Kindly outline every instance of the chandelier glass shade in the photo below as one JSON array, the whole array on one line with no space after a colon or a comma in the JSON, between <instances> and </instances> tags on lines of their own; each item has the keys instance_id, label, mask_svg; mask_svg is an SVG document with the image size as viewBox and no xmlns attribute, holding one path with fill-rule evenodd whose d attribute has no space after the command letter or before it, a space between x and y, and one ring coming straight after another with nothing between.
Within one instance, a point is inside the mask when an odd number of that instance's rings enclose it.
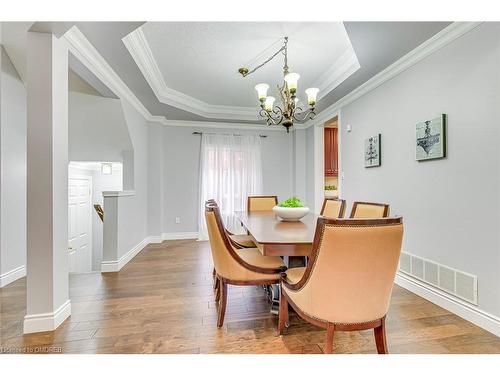
<instances>
[{"instance_id":1,"label":"chandelier glass shade","mask_svg":"<svg viewBox=\"0 0 500 375\"><path fill-rule=\"evenodd\" d=\"M258 83L255 87L260 105L259 115L264 118L268 126L275 125L281 125L285 127L288 134L290 128L294 125L295 121L303 121L308 118L313 119L315 116L315 109L317 97L319 89L315 88L309 88L305 90L307 97L308 108L305 110L298 105L299 101L298 97L296 96L300 74L293 72L289 72L287 50L288 37L285 37L283 46L272 56L252 70L244 67L237 70L244 78L269 62L280 53L284 54L283 82L281 86L277 84L277 90L280 97L280 105L274 105L276 99L272 96L268 96L269 86L267 83Z\"/></svg>"}]
</instances>

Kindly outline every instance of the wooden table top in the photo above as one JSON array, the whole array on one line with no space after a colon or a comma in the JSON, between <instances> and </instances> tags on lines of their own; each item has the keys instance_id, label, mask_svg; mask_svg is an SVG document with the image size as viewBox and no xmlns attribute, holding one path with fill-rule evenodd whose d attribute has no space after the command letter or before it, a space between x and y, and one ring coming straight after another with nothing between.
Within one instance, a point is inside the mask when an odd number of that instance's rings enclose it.
<instances>
[{"instance_id":1,"label":"wooden table top","mask_svg":"<svg viewBox=\"0 0 500 375\"><path fill-rule=\"evenodd\" d=\"M320 215L309 213L299 221L292 222L284 221L278 217L271 211L256 211L252 212L242 211L237 211L235 214L242 224L250 233L255 240L262 244L311 244L313 243L317 220Z\"/></svg>"}]
</instances>

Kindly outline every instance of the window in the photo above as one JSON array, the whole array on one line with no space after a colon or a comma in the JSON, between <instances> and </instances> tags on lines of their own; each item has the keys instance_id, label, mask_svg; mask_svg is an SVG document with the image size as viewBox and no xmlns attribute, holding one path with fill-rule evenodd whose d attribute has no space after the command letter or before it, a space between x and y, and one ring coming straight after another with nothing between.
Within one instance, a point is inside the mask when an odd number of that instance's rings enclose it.
<instances>
[{"instance_id":1,"label":"window","mask_svg":"<svg viewBox=\"0 0 500 375\"><path fill-rule=\"evenodd\" d=\"M241 227L233 212L246 209L246 203L248 195L258 195L262 193L261 146L259 136L240 136L221 134L211 134L203 133L202 138L200 168L200 206L199 235L200 239L208 239L204 215L205 201L209 199L215 199L219 206L224 223L229 230L241 233Z\"/></svg>"}]
</instances>

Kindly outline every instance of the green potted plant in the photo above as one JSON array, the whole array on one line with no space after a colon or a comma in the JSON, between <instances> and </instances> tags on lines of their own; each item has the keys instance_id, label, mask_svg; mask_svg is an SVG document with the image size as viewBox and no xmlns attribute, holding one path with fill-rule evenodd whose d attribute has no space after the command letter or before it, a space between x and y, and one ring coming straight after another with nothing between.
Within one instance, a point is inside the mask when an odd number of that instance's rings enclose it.
<instances>
[{"instance_id":1,"label":"green potted plant","mask_svg":"<svg viewBox=\"0 0 500 375\"><path fill-rule=\"evenodd\" d=\"M309 213L309 208L304 206L304 205L297 197L293 197L284 201L273 207L273 212L283 220L286 221L297 221Z\"/></svg>"}]
</instances>

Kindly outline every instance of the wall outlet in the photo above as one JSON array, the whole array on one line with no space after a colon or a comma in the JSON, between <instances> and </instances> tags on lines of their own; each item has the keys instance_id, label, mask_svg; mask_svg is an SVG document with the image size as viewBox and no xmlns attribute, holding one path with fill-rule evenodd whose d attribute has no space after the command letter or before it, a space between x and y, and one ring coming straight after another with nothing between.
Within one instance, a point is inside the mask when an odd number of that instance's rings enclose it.
<instances>
[{"instance_id":1,"label":"wall outlet","mask_svg":"<svg viewBox=\"0 0 500 375\"><path fill-rule=\"evenodd\" d=\"M180 224L181 220L180 221L180 217L176 217L175 219L175 223L178 224Z\"/></svg>"}]
</instances>

